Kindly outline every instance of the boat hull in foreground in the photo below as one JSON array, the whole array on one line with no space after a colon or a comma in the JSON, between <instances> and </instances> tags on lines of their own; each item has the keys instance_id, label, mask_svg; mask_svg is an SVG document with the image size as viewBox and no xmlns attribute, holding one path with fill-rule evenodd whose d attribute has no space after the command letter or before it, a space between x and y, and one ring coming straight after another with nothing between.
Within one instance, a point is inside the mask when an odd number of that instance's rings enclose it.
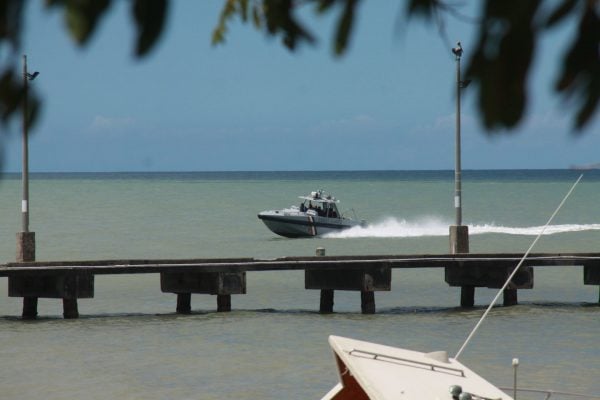
<instances>
[{"instance_id":1,"label":"boat hull in foreground","mask_svg":"<svg viewBox=\"0 0 600 400\"><path fill-rule=\"evenodd\" d=\"M336 336L330 336L329 342L334 354L340 381L322 400L341 400L360 399L383 400L399 399L412 400L456 400L460 399L513 400L511 397L459 362L447 356L447 352L424 353Z\"/></svg>"}]
</instances>

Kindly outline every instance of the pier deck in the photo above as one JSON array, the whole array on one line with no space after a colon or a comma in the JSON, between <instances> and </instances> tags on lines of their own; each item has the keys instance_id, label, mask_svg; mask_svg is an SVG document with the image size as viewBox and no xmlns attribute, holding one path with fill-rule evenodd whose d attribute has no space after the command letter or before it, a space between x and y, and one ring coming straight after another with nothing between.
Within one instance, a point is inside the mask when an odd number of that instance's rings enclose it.
<instances>
[{"instance_id":1,"label":"pier deck","mask_svg":"<svg viewBox=\"0 0 600 400\"><path fill-rule=\"evenodd\" d=\"M13 262L0 265L0 277L8 277L9 297L23 297L23 318L34 318L37 314L37 298L63 298L65 318L78 318L77 298L93 298L95 275L160 273L161 279L161 292L177 293L177 312L187 313L191 312L190 298L192 293L217 295L217 311L231 311L231 294L246 294L246 272L262 271L305 270L305 288L321 290L320 312L333 312L333 294L335 290L352 290L361 292L362 313L375 313L374 291L391 291L391 269L416 268L445 268L445 280L448 285L461 288L460 304L464 307L473 306L475 287L501 288L523 256L517 253L487 254L466 253L460 254L340 256L287 257L274 259L231 258L227 259L196 259L61 261ZM533 267L562 266L583 266L583 284L600 286L600 253L537 253L529 255L504 292L504 305L517 304L517 290L533 288Z\"/></svg>"}]
</instances>

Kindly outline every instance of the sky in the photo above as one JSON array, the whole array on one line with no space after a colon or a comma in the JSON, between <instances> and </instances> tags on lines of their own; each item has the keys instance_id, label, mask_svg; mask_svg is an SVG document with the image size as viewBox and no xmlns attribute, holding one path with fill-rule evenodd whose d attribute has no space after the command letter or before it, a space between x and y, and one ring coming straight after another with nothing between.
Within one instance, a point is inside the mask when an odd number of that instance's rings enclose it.
<instances>
[{"instance_id":1,"label":"sky","mask_svg":"<svg viewBox=\"0 0 600 400\"><path fill-rule=\"evenodd\" d=\"M231 22L225 45L212 46L211 33L217 23L223 1L171 1L164 34L150 55L140 60L133 56L135 36L129 10L130 2L116 1L86 48L78 48L68 35L60 9L46 9L43 2L27 2L22 53L27 54L29 71L41 72L31 84L43 101L43 109L29 139L30 172L341 170L453 170L456 114L455 80L456 63L450 49L459 39L464 47L463 66L476 42L476 25L446 16L445 35L441 35L435 26L415 20L407 24L403 18L404 2L396 0L363 1L347 55L337 59L331 51L336 15L316 16L310 8L302 12L303 21L319 39L315 45L304 45L292 54L279 41L237 20ZM600 119L597 115L582 136L573 134L569 105L552 93L552 85L559 70L559 60L573 35L572 26L561 25L540 43L529 85L531 95L523 122L514 131L489 134L479 122L475 93L467 88L462 92L462 169L532 169L563 168L600 162ZM18 117L2 140L4 171L21 171L21 129ZM480 2L469 2L460 10L467 15L477 15Z\"/></svg>"}]
</instances>

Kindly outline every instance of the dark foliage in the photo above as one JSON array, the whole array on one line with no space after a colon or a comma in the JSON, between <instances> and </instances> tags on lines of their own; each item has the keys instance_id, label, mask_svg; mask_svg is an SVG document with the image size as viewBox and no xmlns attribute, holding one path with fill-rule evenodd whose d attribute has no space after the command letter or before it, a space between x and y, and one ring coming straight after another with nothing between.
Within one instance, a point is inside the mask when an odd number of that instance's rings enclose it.
<instances>
[{"instance_id":1,"label":"dark foliage","mask_svg":"<svg viewBox=\"0 0 600 400\"><path fill-rule=\"evenodd\" d=\"M574 99L573 126L580 132L592 119L597 111L600 94L600 0L563 0L559 2L546 0L485 0L481 15L476 19L480 21L478 39L469 57L465 76L475 84L482 123L491 131L513 128L521 121L526 110L528 97L527 83L538 43L542 35L561 23L577 24L578 31L567 51L557 62L563 69L553 86L557 94L568 100ZM340 57L347 51L361 0L223 0L223 7L213 33L213 44L223 43L227 35L227 25L236 17L245 23L251 20L256 29L270 36L280 37L284 46L293 51L303 44L313 44L317 38L298 20L298 10L303 7L313 7L316 13L338 13L336 32L332 40L332 53ZM5 122L20 111L24 87L16 67L21 33L24 28L24 0L0 0L0 50L11 48L10 56L0 59L0 116ZM78 45L86 45L114 0L46 0L46 6L63 11L68 32ZM134 48L136 57L143 57L153 49L165 28L169 0L130 0L136 35ZM455 7L443 0L405 0L403 8L408 20L419 17L429 24L440 23L440 17L451 17ZM37 110L38 101L33 92L29 97L33 105L32 110Z\"/></svg>"}]
</instances>

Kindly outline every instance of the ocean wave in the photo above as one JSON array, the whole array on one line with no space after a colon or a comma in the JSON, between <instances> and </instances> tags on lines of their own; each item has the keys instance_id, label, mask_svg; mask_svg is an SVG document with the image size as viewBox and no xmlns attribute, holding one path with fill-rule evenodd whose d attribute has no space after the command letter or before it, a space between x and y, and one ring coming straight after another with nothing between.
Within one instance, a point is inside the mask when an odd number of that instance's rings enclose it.
<instances>
[{"instance_id":1,"label":"ocean wave","mask_svg":"<svg viewBox=\"0 0 600 400\"><path fill-rule=\"evenodd\" d=\"M441 218L427 216L418 218L413 221L408 221L404 219L398 219L394 217L387 217L381 221L370 224L365 227L356 227L340 232L327 235L328 238L360 238L364 237L399 238L424 237L449 236L449 227L452 223ZM491 223L484 223L480 224L468 224L469 235L498 234L532 236L538 235L542 230L544 226L518 227L514 227L498 225ZM548 235L573 232L591 231L600 230L600 224L561 224L559 225L549 225L545 230L544 235Z\"/></svg>"}]
</instances>

